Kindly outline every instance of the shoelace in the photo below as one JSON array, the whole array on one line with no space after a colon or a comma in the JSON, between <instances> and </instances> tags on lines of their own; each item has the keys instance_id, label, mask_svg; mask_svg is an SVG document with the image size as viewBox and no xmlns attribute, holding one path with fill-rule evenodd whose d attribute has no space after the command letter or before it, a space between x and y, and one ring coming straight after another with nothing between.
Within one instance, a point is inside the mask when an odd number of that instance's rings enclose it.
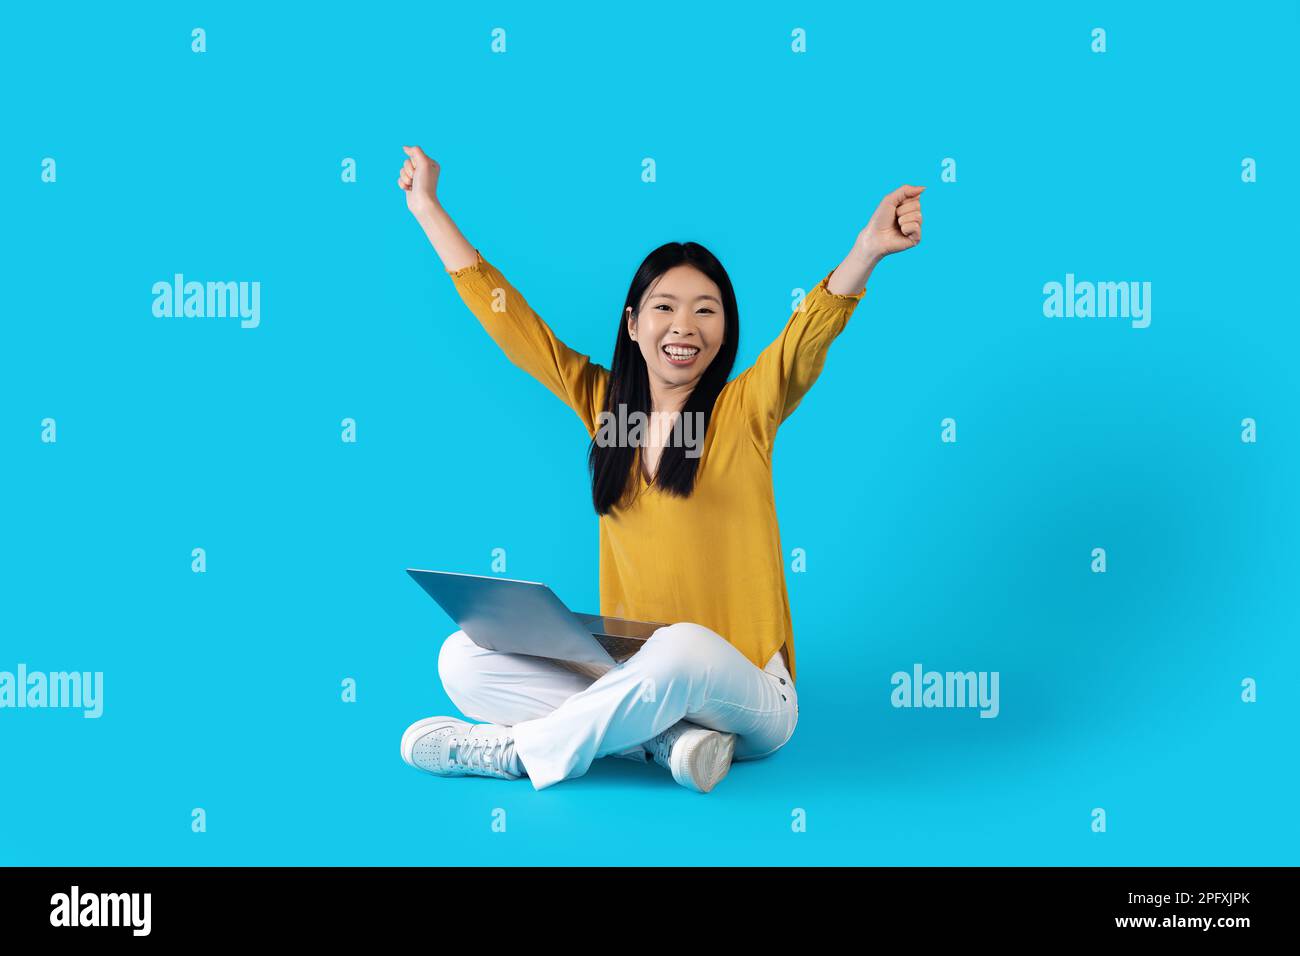
<instances>
[{"instance_id":1,"label":"shoelace","mask_svg":"<svg viewBox=\"0 0 1300 956\"><path fill-rule=\"evenodd\" d=\"M449 743L449 762L454 765L458 764L465 769L483 771L494 775L503 776L508 772L503 767L506 749L513 744L513 738L502 735L490 740L486 737L452 737Z\"/></svg>"},{"instance_id":2,"label":"shoelace","mask_svg":"<svg viewBox=\"0 0 1300 956\"><path fill-rule=\"evenodd\" d=\"M669 760L672 748L678 735L670 730L666 730L655 738L655 749L654 753L656 760L666 764Z\"/></svg>"}]
</instances>

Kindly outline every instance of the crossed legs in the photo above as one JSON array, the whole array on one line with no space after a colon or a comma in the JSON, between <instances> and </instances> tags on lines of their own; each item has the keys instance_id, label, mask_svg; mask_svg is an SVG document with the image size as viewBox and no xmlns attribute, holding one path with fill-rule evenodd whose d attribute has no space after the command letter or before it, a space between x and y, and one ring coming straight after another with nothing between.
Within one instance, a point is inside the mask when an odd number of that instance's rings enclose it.
<instances>
[{"instance_id":1,"label":"crossed legs","mask_svg":"<svg viewBox=\"0 0 1300 956\"><path fill-rule=\"evenodd\" d=\"M614 755L646 760L644 743L680 721L736 735L735 760L754 759L779 750L793 733L798 717L797 696L779 653L761 670L721 636L698 624L680 623L658 629L637 653L621 664L589 673L556 661L483 649L458 630L443 642L437 667L446 693L468 719L511 727L516 751L536 790L587 772L593 759Z\"/></svg>"}]
</instances>

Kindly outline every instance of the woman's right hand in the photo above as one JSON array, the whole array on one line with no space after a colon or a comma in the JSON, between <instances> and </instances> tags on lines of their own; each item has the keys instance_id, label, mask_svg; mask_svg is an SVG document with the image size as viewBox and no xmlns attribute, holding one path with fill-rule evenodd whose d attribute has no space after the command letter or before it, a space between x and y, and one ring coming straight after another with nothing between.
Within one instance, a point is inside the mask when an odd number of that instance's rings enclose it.
<instances>
[{"instance_id":1,"label":"woman's right hand","mask_svg":"<svg viewBox=\"0 0 1300 956\"><path fill-rule=\"evenodd\" d=\"M426 155L419 146L403 146L403 150L408 156L399 174L398 181L399 186L406 191L406 200L409 211L418 219L438 209L437 186L440 169L438 163Z\"/></svg>"}]
</instances>

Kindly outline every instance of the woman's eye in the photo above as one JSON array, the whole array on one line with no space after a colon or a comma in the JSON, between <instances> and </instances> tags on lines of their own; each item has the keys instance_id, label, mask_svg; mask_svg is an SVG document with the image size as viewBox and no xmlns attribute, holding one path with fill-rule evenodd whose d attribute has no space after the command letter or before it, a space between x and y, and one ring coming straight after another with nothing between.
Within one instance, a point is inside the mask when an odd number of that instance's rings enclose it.
<instances>
[{"instance_id":1,"label":"woman's eye","mask_svg":"<svg viewBox=\"0 0 1300 956\"><path fill-rule=\"evenodd\" d=\"M671 306L662 303L654 307L657 309L663 308L664 309L671 309Z\"/></svg>"}]
</instances>

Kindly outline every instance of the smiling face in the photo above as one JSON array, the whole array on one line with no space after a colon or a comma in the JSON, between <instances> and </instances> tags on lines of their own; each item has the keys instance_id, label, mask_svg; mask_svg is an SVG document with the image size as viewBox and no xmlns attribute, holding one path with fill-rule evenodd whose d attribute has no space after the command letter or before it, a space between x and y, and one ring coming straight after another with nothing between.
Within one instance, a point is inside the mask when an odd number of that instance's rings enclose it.
<instances>
[{"instance_id":1,"label":"smiling face","mask_svg":"<svg viewBox=\"0 0 1300 956\"><path fill-rule=\"evenodd\" d=\"M697 269L688 265L678 265L664 272L647 290L635 316L628 312L628 330L644 357L651 380L652 392L668 389L689 390L699 379L718 353L724 339L725 319L720 290L714 282Z\"/></svg>"}]
</instances>

